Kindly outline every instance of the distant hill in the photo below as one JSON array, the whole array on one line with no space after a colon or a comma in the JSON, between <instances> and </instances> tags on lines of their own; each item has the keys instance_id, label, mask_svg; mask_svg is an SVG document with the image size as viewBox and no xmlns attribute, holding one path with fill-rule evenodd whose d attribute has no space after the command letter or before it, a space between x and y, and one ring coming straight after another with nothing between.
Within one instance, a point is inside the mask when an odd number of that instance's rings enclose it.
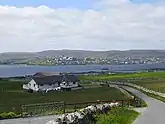
<instances>
[{"instance_id":1,"label":"distant hill","mask_svg":"<svg viewBox=\"0 0 165 124\"><path fill-rule=\"evenodd\" d=\"M117 50L109 51L94 51L76 50L47 50L49 51L35 52L16 52L0 53L0 60L15 59L32 59L38 57L43 57L47 56L51 57L58 56L56 57L63 56L70 56L83 58L86 57L106 58L119 58L132 57L136 58L149 57L165 57L165 50L133 50L121 51Z\"/></svg>"}]
</instances>

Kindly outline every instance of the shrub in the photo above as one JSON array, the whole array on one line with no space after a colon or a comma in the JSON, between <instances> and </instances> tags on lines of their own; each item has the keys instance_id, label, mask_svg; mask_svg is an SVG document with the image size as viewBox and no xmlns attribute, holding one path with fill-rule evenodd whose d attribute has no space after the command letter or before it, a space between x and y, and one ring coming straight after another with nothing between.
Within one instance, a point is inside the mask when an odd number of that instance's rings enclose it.
<instances>
[{"instance_id":1,"label":"shrub","mask_svg":"<svg viewBox=\"0 0 165 124\"><path fill-rule=\"evenodd\" d=\"M8 115L8 117L16 117L17 115L13 112L9 112Z\"/></svg>"},{"instance_id":2,"label":"shrub","mask_svg":"<svg viewBox=\"0 0 165 124\"><path fill-rule=\"evenodd\" d=\"M3 112L5 113L0 113L0 119L8 119L18 117L16 116L18 115L13 112L8 112L10 113Z\"/></svg>"},{"instance_id":3,"label":"shrub","mask_svg":"<svg viewBox=\"0 0 165 124\"><path fill-rule=\"evenodd\" d=\"M8 115L8 113L4 113L6 112L0 114L0 119L3 119L7 117Z\"/></svg>"},{"instance_id":4,"label":"shrub","mask_svg":"<svg viewBox=\"0 0 165 124\"><path fill-rule=\"evenodd\" d=\"M96 116L96 124L131 124L134 119L138 116L138 113L132 110L130 110L126 108L114 108L107 114L100 114Z\"/></svg>"}]
</instances>

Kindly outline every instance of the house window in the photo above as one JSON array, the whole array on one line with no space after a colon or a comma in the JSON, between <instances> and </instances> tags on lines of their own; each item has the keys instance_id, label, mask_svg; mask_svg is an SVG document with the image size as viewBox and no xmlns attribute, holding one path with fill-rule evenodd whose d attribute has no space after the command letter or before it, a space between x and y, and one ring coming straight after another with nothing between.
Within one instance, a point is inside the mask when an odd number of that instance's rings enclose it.
<instances>
[{"instance_id":1,"label":"house window","mask_svg":"<svg viewBox=\"0 0 165 124\"><path fill-rule=\"evenodd\" d=\"M40 86L43 86L43 84L40 84Z\"/></svg>"},{"instance_id":2,"label":"house window","mask_svg":"<svg viewBox=\"0 0 165 124\"><path fill-rule=\"evenodd\" d=\"M34 83L34 88L36 86Z\"/></svg>"},{"instance_id":3,"label":"house window","mask_svg":"<svg viewBox=\"0 0 165 124\"><path fill-rule=\"evenodd\" d=\"M76 82L73 82L73 84L76 84Z\"/></svg>"},{"instance_id":4,"label":"house window","mask_svg":"<svg viewBox=\"0 0 165 124\"><path fill-rule=\"evenodd\" d=\"M49 84L50 87L52 84Z\"/></svg>"}]
</instances>

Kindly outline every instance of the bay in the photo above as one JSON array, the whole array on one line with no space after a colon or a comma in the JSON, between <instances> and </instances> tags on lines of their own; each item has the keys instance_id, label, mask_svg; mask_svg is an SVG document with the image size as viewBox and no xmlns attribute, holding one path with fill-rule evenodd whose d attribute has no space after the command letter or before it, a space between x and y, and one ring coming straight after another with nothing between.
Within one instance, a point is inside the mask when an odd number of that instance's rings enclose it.
<instances>
[{"instance_id":1,"label":"bay","mask_svg":"<svg viewBox=\"0 0 165 124\"><path fill-rule=\"evenodd\" d=\"M72 73L81 72L97 71L101 71L102 68L108 68L111 70L109 71L118 72L131 72L140 71L146 69L158 68L162 69L165 68L165 63L160 63L162 64L143 64L125 65L74 65L56 66L40 66L22 65L0 65L0 77L9 77L22 76L29 75L33 74L37 72L74 72Z\"/></svg>"}]
</instances>

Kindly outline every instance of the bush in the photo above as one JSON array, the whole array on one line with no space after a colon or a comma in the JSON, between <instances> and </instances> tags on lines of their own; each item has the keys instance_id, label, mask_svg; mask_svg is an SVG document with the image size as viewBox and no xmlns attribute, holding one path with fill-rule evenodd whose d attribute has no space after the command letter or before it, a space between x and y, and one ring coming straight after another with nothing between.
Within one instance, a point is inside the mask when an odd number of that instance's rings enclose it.
<instances>
[{"instance_id":1,"label":"bush","mask_svg":"<svg viewBox=\"0 0 165 124\"><path fill-rule=\"evenodd\" d=\"M9 112L8 115L8 117L16 117L17 115L13 112Z\"/></svg>"},{"instance_id":2,"label":"bush","mask_svg":"<svg viewBox=\"0 0 165 124\"><path fill-rule=\"evenodd\" d=\"M10 113L3 112L5 113L0 113L0 119L8 119L18 117L17 114L13 113L15 112L8 112Z\"/></svg>"},{"instance_id":3,"label":"bush","mask_svg":"<svg viewBox=\"0 0 165 124\"><path fill-rule=\"evenodd\" d=\"M131 124L133 121L138 115L138 113L133 110L130 110L126 108L114 108L107 114L101 114L96 116L96 124Z\"/></svg>"}]
</instances>

